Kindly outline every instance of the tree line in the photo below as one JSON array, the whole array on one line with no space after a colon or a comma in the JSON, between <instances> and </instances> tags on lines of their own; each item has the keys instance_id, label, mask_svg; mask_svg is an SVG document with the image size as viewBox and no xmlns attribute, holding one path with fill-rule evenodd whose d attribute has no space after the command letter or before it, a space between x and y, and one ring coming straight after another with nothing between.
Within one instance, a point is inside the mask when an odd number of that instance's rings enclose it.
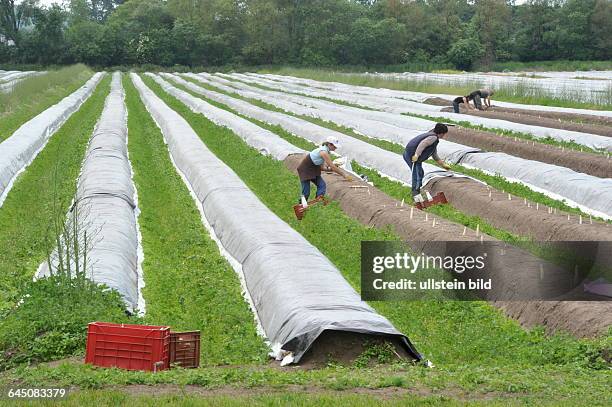
<instances>
[{"instance_id":1,"label":"tree line","mask_svg":"<svg viewBox=\"0 0 612 407\"><path fill-rule=\"evenodd\" d=\"M612 60L612 0L530 0L517 6L513 0L110 0L67 0L62 4L42 7L37 0L0 0L0 63L37 64L70 64L79 62L100 67L151 64L165 66L279 65L326 66L352 65L375 66L414 63L449 65L462 69L489 67L495 62L569 59L582 60Z\"/></svg>"}]
</instances>

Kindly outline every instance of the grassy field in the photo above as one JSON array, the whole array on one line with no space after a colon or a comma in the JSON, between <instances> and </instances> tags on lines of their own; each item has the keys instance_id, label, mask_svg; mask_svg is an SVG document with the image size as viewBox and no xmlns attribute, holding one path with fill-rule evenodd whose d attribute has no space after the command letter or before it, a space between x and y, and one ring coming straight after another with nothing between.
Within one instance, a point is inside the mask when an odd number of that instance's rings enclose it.
<instances>
[{"instance_id":1,"label":"grassy field","mask_svg":"<svg viewBox=\"0 0 612 407\"><path fill-rule=\"evenodd\" d=\"M483 84L477 81L459 85L454 85L450 83L439 83L432 80L402 79L385 78L358 74L302 68L283 68L276 70L262 70L258 73L271 73L306 78L326 82L338 82L351 85L407 91L450 94L465 95L476 89L482 88ZM601 110L612 110L612 87L601 95L597 101L588 103L576 101L577 94L570 92L561 96L550 96L543 90L539 91L533 90L533 94L528 96L525 91L525 85L519 83L515 85L501 86L495 89L495 100L527 104Z\"/></svg>"},{"instance_id":2,"label":"grassy field","mask_svg":"<svg viewBox=\"0 0 612 407\"><path fill-rule=\"evenodd\" d=\"M17 84L10 93L0 93L0 142L7 138L23 124L81 87L94 73L89 68L83 65L75 65L48 72L44 75L29 77Z\"/></svg>"},{"instance_id":3,"label":"grassy field","mask_svg":"<svg viewBox=\"0 0 612 407\"><path fill-rule=\"evenodd\" d=\"M609 390L610 374L601 352L611 346L611 336L587 340L578 340L562 334L547 337L542 329L525 330L488 304L480 302L426 301L422 302L373 302L369 303L411 338L418 350L437 366L432 368L406 363L377 364L361 360L345 367L332 361L322 369L281 368L264 362L255 338L247 344L248 350L232 359L217 355L219 340L235 341L234 332L203 331L203 336L210 335L211 347L202 346L206 367L190 370L176 369L156 374L93 368L73 359L58 363L19 367L0 374L0 388L40 386L74 386L68 405L99 404L125 404L142 405L162 402L190 405L209 403L216 405L313 405L470 405L609 405L612 401ZM197 211L180 179L173 170L159 131L147 114L131 83L124 79L129 113L129 146L142 213L140 218L145 252L145 290L151 322L173 321L187 328L200 329L196 324L204 324L190 307L209 313L208 304L189 297L183 288L168 280L177 279L184 285L193 281L194 292L213 295L215 289L202 286L206 280L193 269L209 263L220 270L214 275L230 293L221 297L221 305L230 296L229 310L243 316L246 307L235 294L236 281L233 272L216 253L199 222ZM296 221L291 207L297 198L299 187L297 177L286 169L283 163L261 155L228 129L216 125L167 94L150 78L143 77L144 82L173 109L186 119L210 150L235 171L264 204L325 254L355 288L359 290L360 276L359 252L361 240L398 240L393 231L369 228L346 216L336 202L324 207L313 207L303 222ZM160 299L162 283L172 290L172 297L185 296L185 309L176 298ZM226 316L221 311L214 319L214 324L224 324ZM157 300L173 311L167 313L152 302ZM239 331L245 327L227 325L226 329ZM177 245L194 259L177 253ZM239 324L253 323L245 315Z\"/></svg>"}]
</instances>

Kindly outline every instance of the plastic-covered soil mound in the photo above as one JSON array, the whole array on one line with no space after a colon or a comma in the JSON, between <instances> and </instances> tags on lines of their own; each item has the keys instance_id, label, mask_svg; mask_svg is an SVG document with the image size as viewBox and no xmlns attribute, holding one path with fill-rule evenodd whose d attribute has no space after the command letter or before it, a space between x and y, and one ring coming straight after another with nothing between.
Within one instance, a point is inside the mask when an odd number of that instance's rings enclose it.
<instances>
[{"instance_id":1,"label":"plastic-covered soil mound","mask_svg":"<svg viewBox=\"0 0 612 407\"><path fill-rule=\"evenodd\" d=\"M600 116L585 115L557 112L549 112L534 110L519 109L495 106L495 102L493 100L493 107L485 111L479 111L469 110L460 104L460 109L461 113L490 118L506 120L518 123L589 133L612 137L612 119ZM452 101L437 97L425 100L424 103L439 106L450 106ZM452 106L442 111L452 112Z\"/></svg>"},{"instance_id":2,"label":"plastic-covered soil mound","mask_svg":"<svg viewBox=\"0 0 612 407\"><path fill-rule=\"evenodd\" d=\"M324 97L351 103L367 108L371 108L392 113L429 115L438 119L435 120L456 120L459 115L442 111L442 108L406 99L382 96L380 89L374 90L370 89L367 94L355 87L344 86L342 91L333 91L322 89L318 89L312 86L298 86L284 82L282 83L277 82L273 83L263 80L252 79L252 77L233 73L229 78L236 78L240 80L252 81L287 92L295 92L307 96ZM529 134L537 138L551 138L562 141L568 141L572 140L579 144L592 148L599 148L612 152L612 140L607 137L593 134L557 129L551 129L546 127L529 125L502 120L468 115L462 115L464 119L475 125L481 125L487 128L517 131Z\"/></svg>"},{"instance_id":3,"label":"plastic-covered soil mound","mask_svg":"<svg viewBox=\"0 0 612 407\"><path fill-rule=\"evenodd\" d=\"M406 336L401 333L385 318L363 301L334 265L315 247L266 207L239 177L223 162L211 152L185 119L165 104L135 73L131 77L147 109L161 129L176 167L201 207L204 224L217 241L222 252L234 267L245 288L245 293L260 325L278 358L287 357L287 361L297 363L308 349L318 346L318 337L327 330L331 329L375 335L395 336L415 360L421 358ZM283 350L291 354L286 355L278 350Z\"/></svg>"},{"instance_id":4,"label":"plastic-covered soil mound","mask_svg":"<svg viewBox=\"0 0 612 407\"><path fill-rule=\"evenodd\" d=\"M203 89L191 84L190 88L211 98L227 105L245 115L253 117L266 122L280 125L292 133L308 140L318 143L324 141L326 136L331 135L338 138L343 143L339 153L356 159L360 164L407 183L410 183L410 174L407 166L400 155L392 153L348 136L283 113L269 111L231 97ZM460 203L471 209L469 213L486 219L490 211L480 203L492 201L489 195L489 189L481 183L470 180L462 182L472 183L471 194L461 196L465 200ZM554 235L557 230L563 230L568 221L561 216L544 218L543 225L549 231L546 236ZM510 208L519 213L528 209L523 207L522 201L514 197L509 206L506 202L499 204L495 202L490 203L497 210L506 210ZM432 176L438 173L446 173L438 168L425 164L426 180L430 172ZM451 181L448 188L459 194L463 188L464 183L454 185ZM507 200L507 195L497 193L495 197L502 197ZM473 213L481 208L488 210L481 213ZM531 236L530 231L523 231L522 235ZM497 227L508 228L506 222ZM469 205L473 198L477 205ZM549 240L545 237L535 237L544 240ZM532 204L532 208L538 208L537 204ZM585 238L583 240L599 240ZM547 207L541 209L547 212ZM403 122L405 117L400 116Z\"/></svg>"},{"instance_id":5,"label":"plastic-covered soil mound","mask_svg":"<svg viewBox=\"0 0 612 407\"><path fill-rule=\"evenodd\" d=\"M338 176L324 173L323 176L327 183L327 190L330 197L338 202L344 211L350 216L369 226L380 228L391 227L415 250L426 252L431 249L425 241L447 241L451 240L478 241L482 235L476 235L475 231L469 229L465 235L463 226L439 218L424 211L414 209L412 220L410 216L411 208L403 205L379 190L362 182L348 183ZM612 302L586 301L524 301L502 302L492 302L525 326L544 325L550 331L564 330L578 337L590 336L605 332L608 326L612 325ZM506 287L510 286L528 291L532 286L530 280L539 274L542 260L521 249L509 246L506 254L514 259L491 267L496 280ZM294 172L302 156L296 155L285 158L285 165ZM484 240L494 240L490 236L483 235ZM418 240L420 247L412 247ZM539 311L545 309L546 313ZM568 298L572 298L571 292Z\"/></svg>"},{"instance_id":6,"label":"plastic-covered soil mound","mask_svg":"<svg viewBox=\"0 0 612 407\"><path fill-rule=\"evenodd\" d=\"M591 224L590 220L582 216L582 224L580 215L569 215L550 208L523 200L516 197L508 198L508 194L489 188L485 185L474 182L468 179L449 179L437 178L430 181L425 187L433 195L443 191L450 203L457 209L465 213L486 219L489 223L498 228L503 229L518 235L531 237L537 240L546 241L607 241L612 240L612 227L605 223L595 221Z\"/></svg>"},{"instance_id":7,"label":"plastic-covered soil mound","mask_svg":"<svg viewBox=\"0 0 612 407\"><path fill-rule=\"evenodd\" d=\"M612 324L612 302L606 301L599 302L591 301L587 302L581 301L532 301L528 302L498 302L494 304L501 309L509 316L517 320L525 327L531 327L543 325L548 333L562 330L578 337L593 337L607 333L608 329Z\"/></svg>"},{"instance_id":8,"label":"plastic-covered soil mound","mask_svg":"<svg viewBox=\"0 0 612 407\"><path fill-rule=\"evenodd\" d=\"M78 181L74 207L71 212L77 209L79 216L76 220L69 214L69 226L77 228L81 257L80 265L85 264L85 255L89 266L85 271L87 277L98 283L104 284L120 293L130 311L137 309L144 311L144 303L140 292L139 279L140 275L138 226L136 217L137 209L137 198L131 175L131 168L127 148L127 111L124 101L124 94L119 73L115 73L112 79L111 90L106 100L104 109L91 137ZM56 270L60 259L56 248L51 257L52 269L47 262L43 263L37 272L37 276L47 276ZM65 245L74 245L74 235L68 242L62 241L62 252L66 253Z\"/></svg>"},{"instance_id":9,"label":"plastic-covered soil mound","mask_svg":"<svg viewBox=\"0 0 612 407\"><path fill-rule=\"evenodd\" d=\"M28 166L47 143L49 139L65 122L91 95L102 78L103 73L96 73L79 89L25 123L8 138L0 144L0 207L11 188L16 177Z\"/></svg>"},{"instance_id":10,"label":"plastic-covered soil mound","mask_svg":"<svg viewBox=\"0 0 612 407\"><path fill-rule=\"evenodd\" d=\"M497 151L506 153L514 156L564 167L583 173L603 178L612 178L612 160L602 155L565 149L535 142L498 135L494 133L455 126L450 126L446 139L461 144L479 148L486 151Z\"/></svg>"},{"instance_id":11,"label":"plastic-covered soil mound","mask_svg":"<svg viewBox=\"0 0 612 407\"><path fill-rule=\"evenodd\" d=\"M410 359L403 346L398 342L396 338L384 336L375 336L343 331L327 330L320 335L317 341L317 346L312 348L305 353L301 361L300 366L306 368L319 368L324 367L331 363L346 365L352 364L367 352L375 347L383 347L383 352L390 352L393 354L388 356L393 360L403 360ZM363 363L372 362L368 357Z\"/></svg>"}]
</instances>

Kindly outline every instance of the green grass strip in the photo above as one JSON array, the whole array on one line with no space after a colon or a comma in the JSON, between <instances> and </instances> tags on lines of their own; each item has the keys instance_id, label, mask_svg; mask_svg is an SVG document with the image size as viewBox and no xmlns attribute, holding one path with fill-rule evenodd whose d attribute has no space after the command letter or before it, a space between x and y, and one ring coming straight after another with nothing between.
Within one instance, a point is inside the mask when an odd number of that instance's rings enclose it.
<instances>
[{"instance_id":1,"label":"green grass strip","mask_svg":"<svg viewBox=\"0 0 612 407\"><path fill-rule=\"evenodd\" d=\"M525 331L516 322L504 317L500 312L483 302L427 301L407 302L370 302L374 307L393 322L397 328L409 335L419 350L434 361L449 366L468 365L477 366L519 366L556 365L597 366L599 356L585 357L586 348L596 356L604 343L600 340L577 340L568 336L558 335L547 337L542 329ZM360 276L360 243L366 240L396 240L397 236L389 232L366 227L347 217L335 202L325 207L314 206L301 222L295 219L291 206L297 201L299 186L298 178L286 168L283 163L261 155L228 129L214 124L200 114L195 113L175 98L167 94L151 78L143 77L144 82L173 109L183 116L200 136L210 150L234 170L256 195L275 213L300 233L332 261L355 288L359 290Z\"/></svg>"},{"instance_id":2,"label":"green grass strip","mask_svg":"<svg viewBox=\"0 0 612 407\"><path fill-rule=\"evenodd\" d=\"M55 199L63 213L67 211L76 190L76 182L88 142L103 108L105 99L110 90L110 75L106 76L86 102L66 122L51 138L46 146L27 169L18 178L0 210L0 289L0 309L12 302L19 287L27 280L31 279L38 266L46 258L46 242L47 230L51 223L53 203Z\"/></svg>"},{"instance_id":3,"label":"green grass strip","mask_svg":"<svg viewBox=\"0 0 612 407\"><path fill-rule=\"evenodd\" d=\"M5 388L14 387L17 382L22 387L60 387L79 386L81 390L71 389L68 401L73 400L72 405L124 405L129 393L139 397L142 384L153 390L158 385L161 393L172 392L169 401L172 405L183 402L185 406L201 405L183 397L193 389L196 395L201 391L210 391L212 396L219 389L221 394L236 391L231 397L246 396L248 405L263 406L281 405L312 406L308 399L301 400L303 390L309 394L326 394L330 391L343 391L331 394L335 398L320 405L331 407L340 405L355 406L364 405L356 397L343 405L341 395L356 394L364 398L364 389L379 390L378 406L442 405L511 406L533 405L538 406L609 406L612 402L609 390L609 373L567 366L559 367L539 366L510 369L497 366L476 367L467 365L455 368L439 367L432 369L400 366L365 368L349 368L330 366L323 369L279 369L275 367L242 367L238 366L192 369L171 369L154 374L114 369L99 369L77 362L65 362L53 367L42 364L32 368L15 370L0 375L0 384ZM287 391L298 397L292 403L263 399L259 395L282 397ZM440 398L427 403L419 403L415 397L415 389L419 389L419 394L434 394ZM396 391L408 391L411 398L394 404L393 397ZM150 405L154 401L148 398L142 399L145 404L132 404L140 399L130 399L126 401L132 405ZM166 400L162 394L154 394L156 404ZM131 384L138 385L133 388L109 388ZM175 387L160 386L165 383ZM198 386L191 389L182 386ZM49 405L44 400L41 405Z\"/></svg>"},{"instance_id":4,"label":"green grass strip","mask_svg":"<svg viewBox=\"0 0 612 407\"><path fill-rule=\"evenodd\" d=\"M80 88L94 73L87 67L81 64L67 67L38 76L29 77L18 83L10 93L0 93L0 142L9 137L22 125L26 122Z\"/></svg>"},{"instance_id":5,"label":"green grass strip","mask_svg":"<svg viewBox=\"0 0 612 407\"><path fill-rule=\"evenodd\" d=\"M130 157L134 170L134 180L138 190L141 213L139 221L143 238L144 260L143 266L145 282L143 293L147 306L145 321L152 324L171 325L174 330L201 330L201 365L239 364L267 361L267 347L257 334L253 315L242 295L239 279L203 226L199 212L187 188L172 163L161 132L145 108L131 80L125 75L123 83L126 90L126 101L128 108L129 147Z\"/></svg>"},{"instance_id":6,"label":"green grass strip","mask_svg":"<svg viewBox=\"0 0 612 407\"><path fill-rule=\"evenodd\" d=\"M231 396L222 391L203 396L196 391L165 391L160 394L139 394L128 389L85 390L71 393L66 400L62 400L62 405L79 407L85 405L128 405L132 407L147 407L154 404L171 405L179 407L196 406L241 407L248 405L253 407L276 406L310 406L333 407L345 406L356 407L405 407L428 406L453 407L479 406L496 407L517 406L534 403L533 398L525 395L515 395L511 398L507 395L487 396L485 402L476 397L464 396L460 400L441 392L433 392L416 395L407 390L400 393L392 389L386 395L383 390L364 390L354 393L343 391L352 388L351 384L340 380L336 386L298 390L258 389L238 391ZM581 404L585 399L570 397L561 404L569 406ZM535 402L540 406L559 406L551 401L538 398ZM28 404L32 406L45 406L49 403L36 400ZM587 403L591 406L602 405L599 400L592 400L598 404ZM403 382L402 377L392 377L399 382Z\"/></svg>"}]
</instances>

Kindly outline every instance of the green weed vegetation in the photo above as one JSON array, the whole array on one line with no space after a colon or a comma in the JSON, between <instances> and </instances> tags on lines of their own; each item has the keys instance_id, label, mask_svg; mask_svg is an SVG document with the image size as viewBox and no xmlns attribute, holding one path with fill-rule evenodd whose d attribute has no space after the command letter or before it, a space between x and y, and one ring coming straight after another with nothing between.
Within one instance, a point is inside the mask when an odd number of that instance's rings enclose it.
<instances>
[{"instance_id":1,"label":"green weed vegetation","mask_svg":"<svg viewBox=\"0 0 612 407\"><path fill-rule=\"evenodd\" d=\"M55 71L50 71L46 74L27 78L17 84L10 93L0 93L0 142L7 138L23 124L81 87L94 73L84 65L79 64L59 69Z\"/></svg>"}]
</instances>

